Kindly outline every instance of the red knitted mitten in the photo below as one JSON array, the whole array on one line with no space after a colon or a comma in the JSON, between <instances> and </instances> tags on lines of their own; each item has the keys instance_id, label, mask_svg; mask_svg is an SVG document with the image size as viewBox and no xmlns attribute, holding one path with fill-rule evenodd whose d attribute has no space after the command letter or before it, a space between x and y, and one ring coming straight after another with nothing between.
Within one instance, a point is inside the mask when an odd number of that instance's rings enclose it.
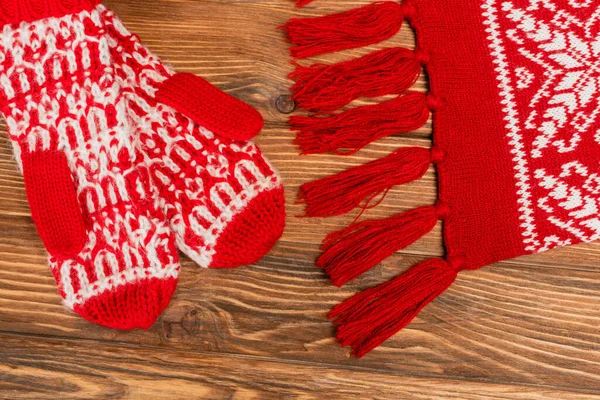
<instances>
[{"instance_id":1,"label":"red knitted mitten","mask_svg":"<svg viewBox=\"0 0 600 400\"><path fill-rule=\"evenodd\" d=\"M177 250L164 215L150 193L150 178L141 153L136 150L127 117L126 104L119 88L111 63L108 44L96 5L98 0L37 0L35 8L26 0L0 0L0 23L4 26L0 42L0 103L24 178L33 220L50 255L49 264L66 306L92 322L118 329L149 328L167 305L176 287L179 268Z\"/></svg>"},{"instance_id":2,"label":"red knitted mitten","mask_svg":"<svg viewBox=\"0 0 600 400\"><path fill-rule=\"evenodd\" d=\"M141 44L138 37L128 32L112 12L104 10L103 21L107 30L114 64L124 90L129 99L129 110L139 126L139 140L155 183L158 197L175 233L179 248L202 267L231 268L256 262L270 250L283 232L285 215L283 190L280 179L255 145L249 142L240 142L255 136L263 126L262 116L253 108L221 91L196 75L183 73L175 74Z\"/></svg>"}]
</instances>

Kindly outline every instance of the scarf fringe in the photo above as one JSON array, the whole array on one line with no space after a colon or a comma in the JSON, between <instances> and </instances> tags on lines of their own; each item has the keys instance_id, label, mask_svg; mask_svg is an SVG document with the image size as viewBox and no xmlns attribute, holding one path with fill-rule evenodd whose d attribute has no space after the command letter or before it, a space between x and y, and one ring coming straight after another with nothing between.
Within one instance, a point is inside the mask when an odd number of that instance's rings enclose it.
<instances>
[{"instance_id":1,"label":"scarf fringe","mask_svg":"<svg viewBox=\"0 0 600 400\"><path fill-rule=\"evenodd\" d=\"M371 199L394 186L405 184L420 179L427 171L431 163L437 162L442 156L438 150L419 147L408 147L397 149L385 158L378 159L363 165L354 167L331 176L301 185L299 196L300 202L306 205L306 215L310 217L326 217L344 214L359 206L364 199Z\"/></svg>"},{"instance_id":2,"label":"scarf fringe","mask_svg":"<svg viewBox=\"0 0 600 400\"><path fill-rule=\"evenodd\" d=\"M337 326L337 337L344 347L350 345L356 357L361 357L381 344L410 323L424 307L445 291L455 280L464 260L460 259L452 259L448 261L438 258L434 258L420 263L401 275L381 285L362 292L337 305L329 314L329 319L334 319Z\"/></svg>"},{"instance_id":3,"label":"scarf fringe","mask_svg":"<svg viewBox=\"0 0 600 400\"><path fill-rule=\"evenodd\" d=\"M330 277L333 283L338 287L359 276L396 252L405 248L431 231L439 219L445 218L448 209L444 204L440 203L435 206L421 207L386 219L376 220L369 220L357 223L339 231L330 233L326 238L322 245L323 254L318 258L316 265L324 270Z\"/></svg>"},{"instance_id":4,"label":"scarf fringe","mask_svg":"<svg viewBox=\"0 0 600 400\"><path fill-rule=\"evenodd\" d=\"M359 8L344 12L321 17L305 18L292 18L283 27L291 43L295 45L291 50L293 58L305 58L323 54L375 44L390 38L400 30L405 16L405 10L397 1L383 1L373 3Z\"/></svg>"},{"instance_id":5,"label":"scarf fringe","mask_svg":"<svg viewBox=\"0 0 600 400\"><path fill-rule=\"evenodd\" d=\"M292 87L293 97L298 106L306 110L324 113L335 111L355 100L362 97L378 97L390 94L399 94L410 88L420 76L422 63L427 60L425 55L405 48L396 47L379 50L358 58L332 65L318 64L306 67L294 62L298 68L288 76L296 82Z\"/></svg>"},{"instance_id":6,"label":"scarf fringe","mask_svg":"<svg viewBox=\"0 0 600 400\"><path fill-rule=\"evenodd\" d=\"M414 84L429 59L426 49L385 48L361 57L331 65L317 64L306 67L295 62L296 70L289 75L295 82L292 88L293 96L299 107L315 113L309 116L295 116L290 119L291 128L297 132L296 143L304 154L333 152L342 155L353 154L375 140L396 134L416 130L426 123L430 114L445 106L445 100L436 96L407 90ZM446 259L433 259L422 262L391 281L358 294L335 307L329 314L337 326L337 336L343 346L350 346L357 357L363 356L410 323L423 308L446 290L469 264L465 258L456 254ZM387 219L363 221L328 235L322 246L323 253L315 263L328 274L335 285L340 286L358 277L397 251L405 248L432 230L438 221L450 218L451 208L439 200L435 206L421 207ZM306 204L306 215L312 217L324 217L344 214L357 207L366 199L368 204L373 198L395 186L420 179L432 164L443 164L447 154L435 146L431 150L415 147L398 149L386 157L301 186L299 200ZM375 44L392 37L401 29L404 19L414 23L417 10L410 0L405 0L401 4L394 1L381 1L346 12L315 18L291 19L284 28L292 45L291 53L294 58L302 58ZM334 113L357 99L380 97L396 93L397 98ZM295 0L299 7L313 0Z\"/></svg>"},{"instance_id":7,"label":"scarf fringe","mask_svg":"<svg viewBox=\"0 0 600 400\"><path fill-rule=\"evenodd\" d=\"M376 104L352 108L346 111L326 117L312 116L294 116L290 118L289 123L292 129L298 131L295 142L300 148L303 154L311 154L331 152L339 154L352 154L358 151L373 141L396 134L413 131L423 126L429 118L431 102L425 94L418 92L409 92L393 99Z\"/></svg>"}]
</instances>

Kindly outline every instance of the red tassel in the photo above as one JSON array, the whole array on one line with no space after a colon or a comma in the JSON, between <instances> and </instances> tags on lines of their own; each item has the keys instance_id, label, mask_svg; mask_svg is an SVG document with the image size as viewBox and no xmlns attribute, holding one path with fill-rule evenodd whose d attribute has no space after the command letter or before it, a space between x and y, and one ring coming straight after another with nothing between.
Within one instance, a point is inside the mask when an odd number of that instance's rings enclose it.
<instances>
[{"instance_id":1,"label":"red tassel","mask_svg":"<svg viewBox=\"0 0 600 400\"><path fill-rule=\"evenodd\" d=\"M341 215L350 211L359 205L364 199L373 197L394 186L414 181L421 178L427 171L431 162L436 162L435 156L430 149L419 147L407 147L395 150L388 156L363 165L351 168L340 173L311 182L302 185L300 191L300 199L306 203L306 215L312 217L321 217Z\"/></svg>"},{"instance_id":2,"label":"red tassel","mask_svg":"<svg viewBox=\"0 0 600 400\"><path fill-rule=\"evenodd\" d=\"M441 205L421 207L390 218L378 220L370 220L351 225L347 228L330 234L326 238L322 247L324 253L318 258L316 265L324 270L330 277L333 283L338 287L359 276L396 252L408 246L432 230L440 218L444 217L448 207Z\"/></svg>"},{"instance_id":3,"label":"red tassel","mask_svg":"<svg viewBox=\"0 0 600 400\"><path fill-rule=\"evenodd\" d=\"M337 326L337 337L343 346L351 346L355 355L360 358L408 325L424 307L446 290L455 280L465 260L455 259L450 262L437 258L425 261L413 267L405 273L386 283L358 294L338 305L330 312L329 318L334 319Z\"/></svg>"},{"instance_id":4,"label":"red tassel","mask_svg":"<svg viewBox=\"0 0 600 400\"><path fill-rule=\"evenodd\" d=\"M291 49L292 57L304 58L326 53L365 46L383 41L393 36L400 30L405 16L401 5L395 1L377 2L349 11L321 17L305 18L292 18L283 26L288 36L290 42L297 45Z\"/></svg>"},{"instance_id":5,"label":"red tassel","mask_svg":"<svg viewBox=\"0 0 600 400\"><path fill-rule=\"evenodd\" d=\"M419 92L409 92L396 98L377 104L358 107L327 117L305 116L292 116L289 121L291 129L299 131L295 142L300 148L303 154L325 153L331 151L340 154L353 154L375 140L395 134L413 131L421 127L427 122L429 115L427 96Z\"/></svg>"},{"instance_id":6,"label":"red tassel","mask_svg":"<svg viewBox=\"0 0 600 400\"><path fill-rule=\"evenodd\" d=\"M317 64L308 67L300 66L288 76L296 81L292 88L293 98L301 108L312 111L321 112L332 112L361 97L377 97L389 94L399 94L411 87L419 77L421 70L421 62L424 56L418 55L413 51L405 48L386 48L359 58L331 65Z\"/></svg>"},{"instance_id":7,"label":"red tassel","mask_svg":"<svg viewBox=\"0 0 600 400\"><path fill-rule=\"evenodd\" d=\"M297 7L302 7L312 2L314 0L295 0L296 2Z\"/></svg>"}]
</instances>

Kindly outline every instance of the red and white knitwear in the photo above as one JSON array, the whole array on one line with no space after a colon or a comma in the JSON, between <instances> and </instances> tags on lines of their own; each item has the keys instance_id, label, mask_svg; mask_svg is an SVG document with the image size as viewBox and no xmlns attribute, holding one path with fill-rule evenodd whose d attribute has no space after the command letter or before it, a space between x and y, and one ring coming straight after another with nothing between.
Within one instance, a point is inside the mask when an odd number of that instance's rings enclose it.
<instances>
[{"instance_id":1,"label":"red and white knitwear","mask_svg":"<svg viewBox=\"0 0 600 400\"><path fill-rule=\"evenodd\" d=\"M344 214L395 186L420 179L431 163L436 166L439 190L438 203L379 220L366 220L329 235L317 262L338 286L345 284L426 234L441 220L446 256L423 261L392 280L355 295L334 308L330 315L337 325L337 337L360 358L413 321L418 312L446 290L462 271L476 269L514 257L600 239L600 130L598 84L600 51L598 18L600 7L598 0L407 0L376 2L357 8L319 17L293 18L284 26L290 40L292 57L302 58L375 44L394 36L406 22L416 30L417 49L387 48L342 63L301 65L292 73L294 98L300 106L317 114L291 117L291 123L303 153L352 153L380 138L417 129L433 114L433 148L400 148L389 156L301 186L308 216L323 217ZM431 83L427 95L409 90L424 67ZM386 95L398 97L361 107L341 109L358 98L374 98ZM319 5L319 0L296 0L298 5Z\"/></svg>"},{"instance_id":2,"label":"red and white knitwear","mask_svg":"<svg viewBox=\"0 0 600 400\"><path fill-rule=\"evenodd\" d=\"M122 95L112 67L108 42L94 0L14 1L2 0L0 4L2 31L0 38L0 104L24 179L33 220L49 254L49 263L65 305L92 322L118 329L149 328L167 305L176 287L180 267L174 239L162 210L150 194L150 176L142 155L136 148Z\"/></svg>"},{"instance_id":3,"label":"red and white knitwear","mask_svg":"<svg viewBox=\"0 0 600 400\"><path fill-rule=\"evenodd\" d=\"M269 251L282 234L285 223L284 195L281 179L255 145L247 141L261 130L263 121L259 113L244 103L219 90L204 80L194 75L183 73L175 74L141 44L138 37L128 32L120 21L112 12L105 10L102 14L107 31L114 64L124 92L128 96L130 113L139 126L139 142L150 169L157 195L170 223L180 249L202 267L219 268L231 268L256 262Z\"/></svg>"}]
</instances>

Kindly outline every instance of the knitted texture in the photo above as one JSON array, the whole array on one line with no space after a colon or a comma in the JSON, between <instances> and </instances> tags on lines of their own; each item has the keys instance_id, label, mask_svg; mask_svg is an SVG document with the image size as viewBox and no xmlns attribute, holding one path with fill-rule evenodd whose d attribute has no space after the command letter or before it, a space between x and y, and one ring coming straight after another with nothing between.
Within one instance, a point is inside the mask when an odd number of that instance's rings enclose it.
<instances>
[{"instance_id":1,"label":"knitted texture","mask_svg":"<svg viewBox=\"0 0 600 400\"><path fill-rule=\"evenodd\" d=\"M600 165L597 160L600 153L598 82L598 3L593 1L561 0L468 0L459 2L446 0L405 0L400 6L395 2L379 2L343 13L317 18L291 19L285 27L293 44L292 54L299 57L357 47L388 37L393 24L387 11L395 8L417 30L416 57L430 76L429 107L433 114L434 144L430 161L437 166L439 188L437 216L443 223L446 258L425 261L394 280L357 295L336 307L330 315L338 326L337 335L344 345L351 345L357 357L366 354L409 323L420 310L450 286L460 271L478 268L524 254L541 252L562 246L600 239ZM404 83L413 82L416 75L409 58L398 60L403 75L390 80L391 56L381 57L382 52L331 66L302 66L290 76L297 81L293 90L307 108L320 114L290 120L298 135L303 152L352 151L378 138L392 122L398 127L421 120L406 114L406 108L397 108L396 121L380 114L395 107L388 102L352 109L323 118L322 114L355 98L393 93L406 98ZM393 251L400 250L433 227L432 210L415 218L415 210L391 219L362 223L333 234L325 241L325 253L318 262L337 284L347 282ZM304 186L303 194L309 215L323 216L340 214L397 184L420 178L426 157L421 149L414 156L390 157ZM360 122L363 132L353 131L345 116ZM315 82L336 86L339 92L316 86ZM335 148L329 140L317 142L324 133L333 136ZM371 183L370 176L379 171L387 175ZM359 233L370 246L360 246L356 241ZM404 175L391 170L393 167L408 169ZM342 195L342 205L335 204L336 195ZM303 143L311 137L310 151Z\"/></svg>"},{"instance_id":2,"label":"knitted texture","mask_svg":"<svg viewBox=\"0 0 600 400\"><path fill-rule=\"evenodd\" d=\"M85 10L91 11L96 5L100 3L100 0L2 0L0 3L0 25L13 24L18 24L22 22L34 22L34 21L53 17L58 18Z\"/></svg>"},{"instance_id":3,"label":"knitted texture","mask_svg":"<svg viewBox=\"0 0 600 400\"><path fill-rule=\"evenodd\" d=\"M27 195L36 227L49 253L49 263L65 305L92 322L118 329L149 328L168 303L175 289L179 268L175 242L162 211L151 195L150 175L143 156L135 147L131 127L128 123L126 105L112 68L108 42L97 10L87 10L92 2L24 2L0 1L1 10L17 5L16 11L8 16L24 20L19 24L5 25L0 39L0 105L25 181ZM66 11L73 11L75 6L81 6L79 12L55 17ZM34 16L51 17L27 23Z\"/></svg>"},{"instance_id":4,"label":"knitted texture","mask_svg":"<svg viewBox=\"0 0 600 400\"><path fill-rule=\"evenodd\" d=\"M130 116L138 124L138 139L155 185L155 194L168 218L180 249L202 267L229 268L256 262L269 251L283 233L285 215L283 189L279 176L253 143L239 141L253 136L262 126L262 119L256 111L192 74L175 74L141 44L138 37L128 32L112 12L104 9L102 18L107 30L112 57L123 91L127 97Z\"/></svg>"},{"instance_id":5,"label":"knitted texture","mask_svg":"<svg viewBox=\"0 0 600 400\"><path fill-rule=\"evenodd\" d=\"M205 128L222 136L236 140L250 140L260 132L264 124L262 117L255 109L243 102L218 89L203 79L189 73L179 73L172 76L161 85L156 94L157 100L177 110Z\"/></svg>"}]
</instances>

